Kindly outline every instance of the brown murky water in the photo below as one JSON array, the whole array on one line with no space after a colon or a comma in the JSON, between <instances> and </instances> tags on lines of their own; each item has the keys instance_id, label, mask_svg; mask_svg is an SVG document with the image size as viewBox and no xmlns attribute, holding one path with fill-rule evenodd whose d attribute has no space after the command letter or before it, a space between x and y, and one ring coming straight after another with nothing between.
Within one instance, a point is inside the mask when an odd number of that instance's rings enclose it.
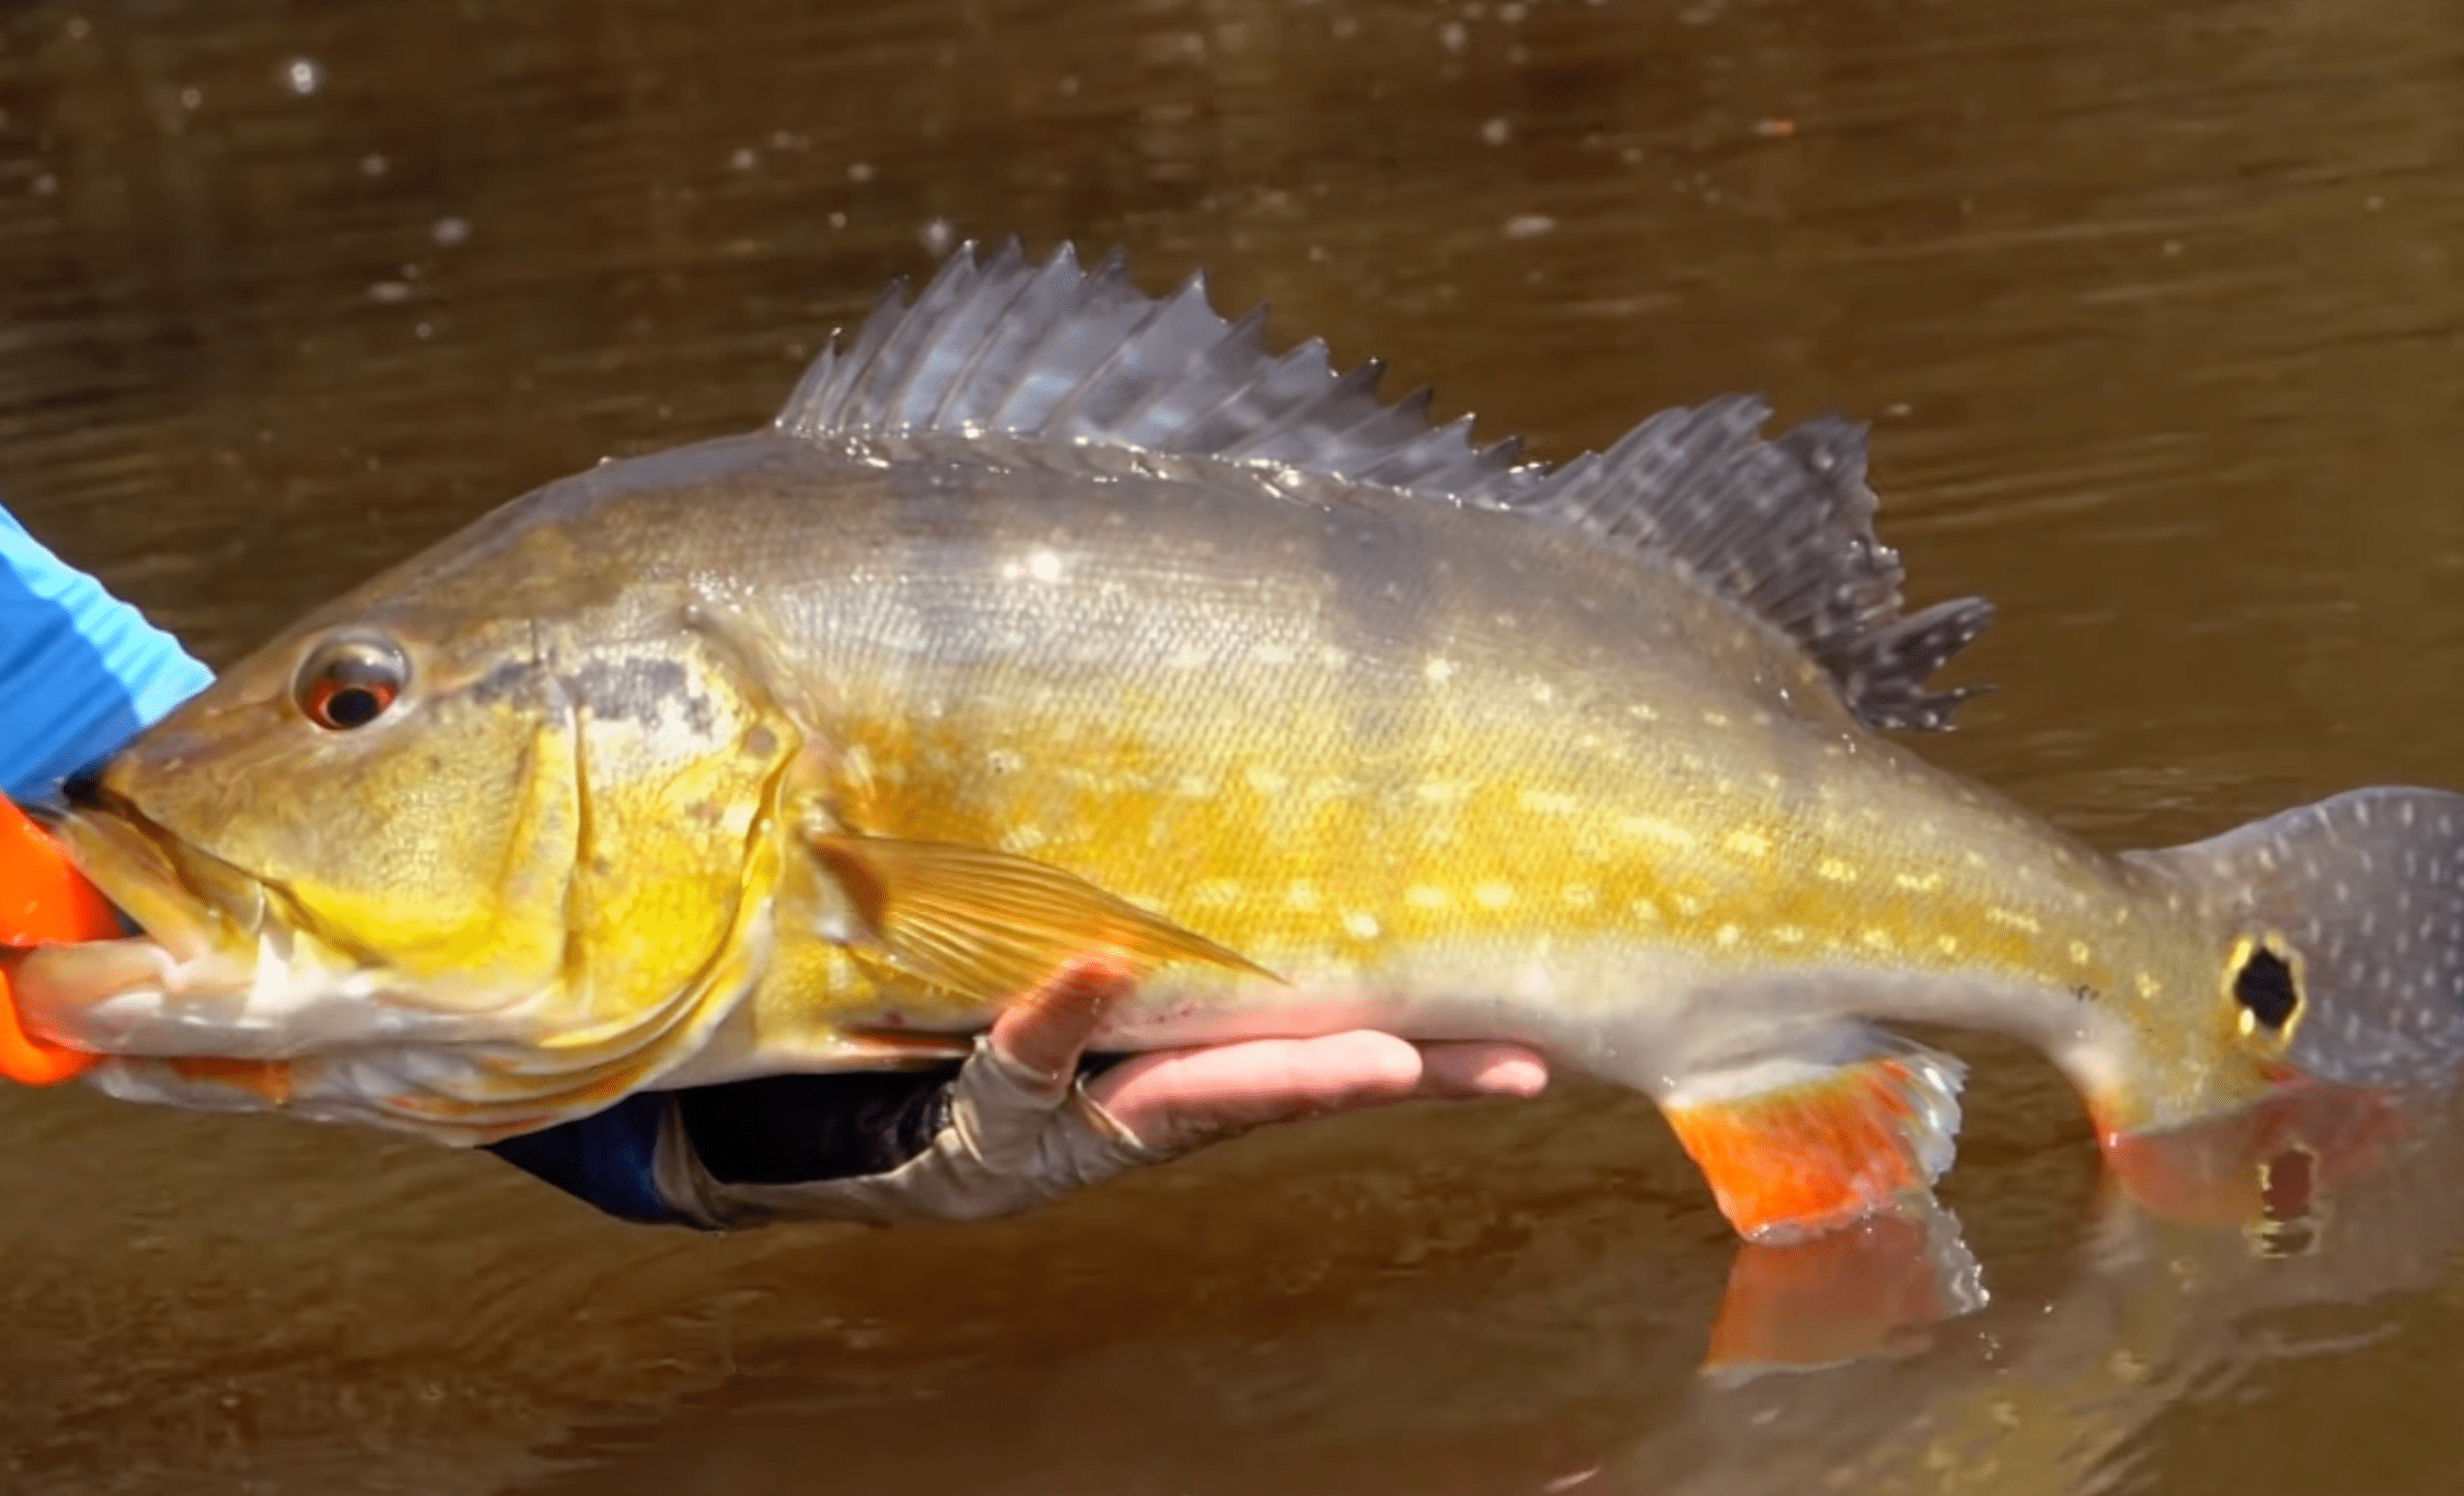
<instances>
[{"instance_id":1,"label":"brown murky water","mask_svg":"<svg viewBox=\"0 0 2464 1496\"><path fill-rule=\"evenodd\" d=\"M950 235L1126 245L1150 288L1208 265L1227 307L1271 295L1285 340L1315 332L1562 458L1659 406L1739 386L1874 419L1887 523L1925 597L1981 590L2004 609L1975 669L2003 685L1936 753L2110 846L2175 840L2361 781L2464 782L2464 11L2449 0L1648 0L1603 4L1206 0L446 4L160 3L18 6L0 23L0 492L30 525L223 661L293 614L518 491L595 459L758 423L821 339ZM1996 1294L1985 1312L1857 1366L1722 1389L1694 1375L1736 1249L1649 1108L1603 1094L1346 1118L1258 1137L1015 1223L882 1236L815 1228L719 1241L609 1224L485 1159L303 1125L143 1112L75 1094L0 1093L0 1491L758 1493L896 1488L980 1492L2451 1491L2463 1481L2464 1142L2447 1133L2349 1197L2300 1256L2100 1206L2086 1125L2051 1071L1999 1046L1961 1042L1980 1066L1952 1196Z\"/></svg>"}]
</instances>

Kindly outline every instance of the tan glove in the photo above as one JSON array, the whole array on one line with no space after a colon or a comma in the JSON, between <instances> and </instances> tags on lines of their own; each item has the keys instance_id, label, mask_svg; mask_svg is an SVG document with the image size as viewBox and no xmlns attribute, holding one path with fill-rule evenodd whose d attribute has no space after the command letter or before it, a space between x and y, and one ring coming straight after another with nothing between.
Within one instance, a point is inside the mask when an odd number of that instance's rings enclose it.
<instances>
[{"instance_id":1,"label":"tan glove","mask_svg":"<svg viewBox=\"0 0 2464 1496\"><path fill-rule=\"evenodd\" d=\"M1168 1154L1148 1148L1090 1097L1075 1063L1083 1032L1046 1068L1017 1054L1019 1023L1009 1023L980 1038L948 1091L946 1119L922 1153L887 1173L790 1184L729 1183L715 1179L702 1167L676 1109L668 1111L654 1164L654 1183L673 1207L708 1228L735 1229L781 1219L821 1218L886 1224L928 1218L970 1219L1014 1213ZM1095 968L1070 972L1020 1004L1030 1035L1057 1021L1090 1033L1104 1011L1131 989L1128 979Z\"/></svg>"}]
</instances>

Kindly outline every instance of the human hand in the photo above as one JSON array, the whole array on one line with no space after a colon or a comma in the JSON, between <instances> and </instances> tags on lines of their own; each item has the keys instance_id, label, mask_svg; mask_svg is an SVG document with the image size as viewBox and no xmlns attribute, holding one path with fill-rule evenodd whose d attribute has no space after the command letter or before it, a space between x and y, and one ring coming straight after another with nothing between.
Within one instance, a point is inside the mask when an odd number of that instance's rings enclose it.
<instances>
[{"instance_id":1,"label":"human hand","mask_svg":"<svg viewBox=\"0 0 2464 1496\"><path fill-rule=\"evenodd\" d=\"M1163 1155L1182 1152L1262 1125L1410 1100L1536 1096L1549 1078L1542 1056L1523 1046L1486 1042L1414 1043L1378 1030L1356 1030L1309 1039L1267 1039L1169 1050L1134 1056L1085 1083L1085 1095L1142 1145ZM1069 970L1010 1009L991 1027L990 1046L1028 1071L1047 1077L1069 1075L1111 1008L1134 989L1131 980L1092 963Z\"/></svg>"},{"instance_id":2,"label":"human hand","mask_svg":"<svg viewBox=\"0 0 2464 1496\"><path fill-rule=\"evenodd\" d=\"M931 1219L973 1219L1015 1213L1137 1167L1157 1162L1267 1123L1420 1098L1535 1095L1548 1083L1541 1056L1518 1045L1466 1042L1417 1045L1384 1033L1357 1031L1309 1039L1247 1041L1141 1054L1082 1082L1078 1063L1108 1015L1135 988L1133 979L1097 962L1073 965L1007 1009L945 1090L945 1116L923 1151L883 1173L786 1184L719 1181L702 1166L680 1126L671 1126L657 1152L658 1191L680 1211L707 1226L728 1228L791 1218L859 1220L881 1224Z\"/></svg>"}]
</instances>

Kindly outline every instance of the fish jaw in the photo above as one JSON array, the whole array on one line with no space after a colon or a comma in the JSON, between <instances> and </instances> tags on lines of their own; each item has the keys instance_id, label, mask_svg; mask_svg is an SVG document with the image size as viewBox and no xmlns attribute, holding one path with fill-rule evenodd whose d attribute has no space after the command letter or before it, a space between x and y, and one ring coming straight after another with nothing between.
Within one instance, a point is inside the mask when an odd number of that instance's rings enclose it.
<instances>
[{"instance_id":1,"label":"fish jaw","mask_svg":"<svg viewBox=\"0 0 2464 1496\"><path fill-rule=\"evenodd\" d=\"M15 988L27 1025L46 1039L106 1056L83 1079L117 1099L223 1112L282 1112L300 1117L367 1125L456 1145L482 1144L595 1113L692 1058L751 985L760 950L727 952L702 984L680 993L653 1023L581 1046L556 1016L572 1006L560 987L507 996L493 1013L441 1013L397 1001L384 974L341 960L315 938L277 927L265 932L244 982L219 957L184 963L146 938L43 947L26 953Z\"/></svg>"},{"instance_id":2,"label":"fish jaw","mask_svg":"<svg viewBox=\"0 0 2464 1496\"><path fill-rule=\"evenodd\" d=\"M28 957L17 980L18 1004L37 1030L60 1043L102 1053L257 1060L289 1057L329 1046L420 1037L442 1018L520 1008L520 1002L461 992L444 1016L432 996L415 1006L402 1000L407 985L384 967L336 946L292 914L282 892L201 850L156 832L141 816L116 809L72 812L53 827L83 873L144 931L136 938L43 948Z\"/></svg>"},{"instance_id":3,"label":"fish jaw","mask_svg":"<svg viewBox=\"0 0 2464 1496\"><path fill-rule=\"evenodd\" d=\"M124 1100L223 1112L280 1111L299 1117L355 1123L459 1145L479 1144L592 1114L687 1061L752 985L772 946L768 901L755 900L730 942L688 983L645 1016L588 1023L589 993L571 991L559 973L532 985L445 989L338 947L298 917L285 895L126 816L81 812L56 829L107 898L157 922L162 933L30 949L15 971L15 998L29 1028L49 1041L106 1057L84 1078L99 1090Z\"/></svg>"}]
</instances>

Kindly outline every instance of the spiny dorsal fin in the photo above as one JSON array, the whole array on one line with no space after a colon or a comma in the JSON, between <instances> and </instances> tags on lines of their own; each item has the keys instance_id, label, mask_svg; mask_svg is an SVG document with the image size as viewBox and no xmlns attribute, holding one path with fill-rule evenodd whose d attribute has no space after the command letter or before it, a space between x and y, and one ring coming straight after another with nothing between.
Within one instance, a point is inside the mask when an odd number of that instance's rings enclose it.
<instances>
[{"instance_id":1,"label":"spiny dorsal fin","mask_svg":"<svg viewBox=\"0 0 2464 1496\"><path fill-rule=\"evenodd\" d=\"M1084 273L1066 244L1043 266L1030 266L1015 239L980 264L971 245L955 254L911 306L894 284L848 348L827 350L808 371L776 424L805 436L931 431L1019 436L1295 468L1321 474L1462 498L1517 475L1514 443L1474 451L1468 418L1435 429L1424 419L1425 394L1390 408L1375 396L1382 366L1372 362L1341 377L1333 373L1323 343L1313 340L1277 358L1264 349L1262 306L1234 324L1212 311L1201 274L1167 298L1149 298L1129 283L1119 253Z\"/></svg>"},{"instance_id":2,"label":"spiny dorsal fin","mask_svg":"<svg viewBox=\"0 0 2464 1496\"><path fill-rule=\"evenodd\" d=\"M1656 414L1604 453L1584 455L1554 471L1522 460L1512 440L1475 449L1469 417L1433 428L1425 389L1390 406L1377 398L1378 362L1337 375L1317 339L1276 356L1263 344L1264 308L1229 322L1208 305L1202 274L1159 299L1130 285L1119 253L1084 272L1067 244L1038 267L1013 239L981 262L972 244L959 248L912 305L894 284L847 348L831 347L813 363L775 423L806 438L942 432L1090 443L1303 472L1465 506L1506 509L1564 526L1668 566L1790 634L1830 674L1851 710L1876 727L1940 728L1968 690L1931 691L1927 677L1983 630L1991 610L1977 598L1947 602L1902 618L1898 555L1874 539L1863 428L1825 417L1771 442L1758 435L1768 408L1748 396Z\"/></svg>"},{"instance_id":3,"label":"spiny dorsal fin","mask_svg":"<svg viewBox=\"0 0 2464 1496\"><path fill-rule=\"evenodd\" d=\"M1975 597L1945 602L1902 618L1899 555L1876 540L1871 524L1879 501L1866 481L1866 430L1837 417L1819 417L1772 442L1758 435L1770 412L1758 397L1732 396L1652 415L1604 453L1579 456L1511 502L1516 510L1652 554L1789 633L1813 655L1862 719L1882 727L1939 729L1975 687L1932 692L1927 678L1986 628L1992 608Z\"/></svg>"}]
</instances>

